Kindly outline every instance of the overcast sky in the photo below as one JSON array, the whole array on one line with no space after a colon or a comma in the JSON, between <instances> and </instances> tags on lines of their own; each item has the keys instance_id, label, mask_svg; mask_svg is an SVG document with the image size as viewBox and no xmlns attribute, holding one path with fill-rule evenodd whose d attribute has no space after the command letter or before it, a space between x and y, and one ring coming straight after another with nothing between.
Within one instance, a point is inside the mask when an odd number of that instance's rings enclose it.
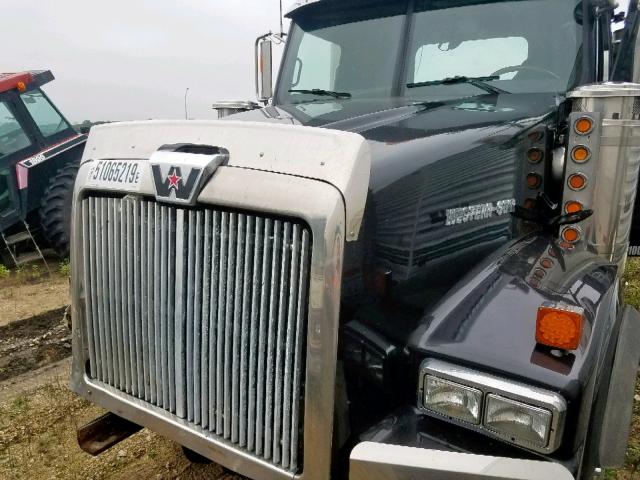
<instances>
[{"instance_id":1,"label":"overcast sky","mask_svg":"<svg viewBox=\"0 0 640 480\"><path fill-rule=\"evenodd\" d=\"M274 0L19 0L12 8L2 8L0 71L16 71L30 69L51 69L57 79L45 88L69 119L75 122L85 120L119 120L149 118L180 118L184 116L184 91L189 86L190 117L216 117L210 106L216 100L254 100L254 83L253 50L256 37L271 30L279 30L279 1ZM285 8L292 2L285 0Z\"/></svg>"},{"instance_id":2,"label":"overcast sky","mask_svg":"<svg viewBox=\"0 0 640 480\"><path fill-rule=\"evenodd\" d=\"M16 71L28 69L52 69L57 79L45 89L71 121L78 122L85 120L120 120L154 118L182 118L184 114L184 91L189 86L189 115L198 118L215 118L211 105L216 100L243 100L254 99L253 45L256 37L270 30L277 31L279 27L279 0L20 0L2 10L0 71ZM284 0L285 10L294 0ZM628 0L620 0L620 4L627 4Z\"/></svg>"}]
</instances>

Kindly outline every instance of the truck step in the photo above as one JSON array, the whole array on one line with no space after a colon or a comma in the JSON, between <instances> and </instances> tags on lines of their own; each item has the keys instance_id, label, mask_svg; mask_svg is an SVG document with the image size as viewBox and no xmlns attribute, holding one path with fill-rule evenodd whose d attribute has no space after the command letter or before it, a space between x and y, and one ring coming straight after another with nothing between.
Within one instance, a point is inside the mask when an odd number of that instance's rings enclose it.
<instances>
[{"instance_id":1,"label":"truck step","mask_svg":"<svg viewBox=\"0 0 640 480\"><path fill-rule=\"evenodd\" d=\"M19 233L5 237L5 243L9 246L14 245L18 243L26 241L31 239L31 235L28 231L24 231Z\"/></svg>"},{"instance_id":2,"label":"truck step","mask_svg":"<svg viewBox=\"0 0 640 480\"><path fill-rule=\"evenodd\" d=\"M29 252L31 253L26 253L18 256L16 259L16 263L18 266L30 263L37 261L43 260L43 256L38 252Z\"/></svg>"},{"instance_id":3,"label":"truck step","mask_svg":"<svg viewBox=\"0 0 640 480\"><path fill-rule=\"evenodd\" d=\"M112 413L107 413L101 417L78 429L77 434L78 444L82 450L94 456L97 456L115 445L141 430L142 427Z\"/></svg>"}]
</instances>

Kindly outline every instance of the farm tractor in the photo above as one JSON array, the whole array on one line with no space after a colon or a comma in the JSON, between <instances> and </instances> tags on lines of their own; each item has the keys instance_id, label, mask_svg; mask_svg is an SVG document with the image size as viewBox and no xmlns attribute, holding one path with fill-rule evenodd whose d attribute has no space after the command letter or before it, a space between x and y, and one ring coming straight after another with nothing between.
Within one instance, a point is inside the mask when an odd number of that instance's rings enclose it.
<instances>
[{"instance_id":1,"label":"farm tractor","mask_svg":"<svg viewBox=\"0 0 640 480\"><path fill-rule=\"evenodd\" d=\"M13 266L44 258L42 250L45 246L64 258L69 255L72 192L87 136L78 133L42 90L43 85L55 79L50 71L30 71L32 72L0 74L0 249L3 263Z\"/></svg>"}]
</instances>

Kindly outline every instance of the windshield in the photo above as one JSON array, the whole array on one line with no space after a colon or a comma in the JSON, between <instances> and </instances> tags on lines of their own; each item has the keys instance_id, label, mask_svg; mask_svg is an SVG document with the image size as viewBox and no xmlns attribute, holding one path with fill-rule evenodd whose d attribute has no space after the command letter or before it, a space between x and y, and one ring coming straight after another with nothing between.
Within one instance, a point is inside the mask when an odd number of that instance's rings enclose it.
<instances>
[{"instance_id":1,"label":"windshield","mask_svg":"<svg viewBox=\"0 0 640 480\"><path fill-rule=\"evenodd\" d=\"M21 98L37 126L44 137L49 137L61 132L70 128L67 122L51 103L41 90L35 90L30 92L21 94Z\"/></svg>"},{"instance_id":2,"label":"windshield","mask_svg":"<svg viewBox=\"0 0 640 480\"><path fill-rule=\"evenodd\" d=\"M277 103L325 102L338 98L344 100L399 98L409 101L433 101L492 93L565 92L575 84L579 73L576 67L581 45L581 29L575 19L576 0L477 1L415 0L413 11L408 12L407 1L367 0L356 4L342 5L327 1L310 6L294 15L294 23L276 98Z\"/></svg>"}]
</instances>

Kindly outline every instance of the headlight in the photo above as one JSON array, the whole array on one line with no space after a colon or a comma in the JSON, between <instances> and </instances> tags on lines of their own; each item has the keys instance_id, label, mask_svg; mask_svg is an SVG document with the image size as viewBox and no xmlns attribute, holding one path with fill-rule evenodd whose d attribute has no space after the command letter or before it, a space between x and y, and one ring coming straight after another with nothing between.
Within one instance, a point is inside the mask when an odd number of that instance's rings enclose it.
<instances>
[{"instance_id":1,"label":"headlight","mask_svg":"<svg viewBox=\"0 0 640 480\"><path fill-rule=\"evenodd\" d=\"M476 389L471 388L433 376L427 375L425 381L424 407L440 414L474 424L480 424L480 409L482 398L482 392Z\"/></svg>"},{"instance_id":2,"label":"headlight","mask_svg":"<svg viewBox=\"0 0 640 480\"><path fill-rule=\"evenodd\" d=\"M536 452L551 454L560 446L566 413L566 401L558 394L434 359L428 359L423 362L420 375L420 407L428 414Z\"/></svg>"},{"instance_id":3,"label":"headlight","mask_svg":"<svg viewBox=\"0 0 640 480\"><path fill-rule=\"evenodd\" d=\"M522 443L526 443L543 447L547 446L552 419L552 415L549 411L493 394L487 396L485 417L484 424L487 428L507 437L517 439Z\"/></svg>"}]
</instances>

